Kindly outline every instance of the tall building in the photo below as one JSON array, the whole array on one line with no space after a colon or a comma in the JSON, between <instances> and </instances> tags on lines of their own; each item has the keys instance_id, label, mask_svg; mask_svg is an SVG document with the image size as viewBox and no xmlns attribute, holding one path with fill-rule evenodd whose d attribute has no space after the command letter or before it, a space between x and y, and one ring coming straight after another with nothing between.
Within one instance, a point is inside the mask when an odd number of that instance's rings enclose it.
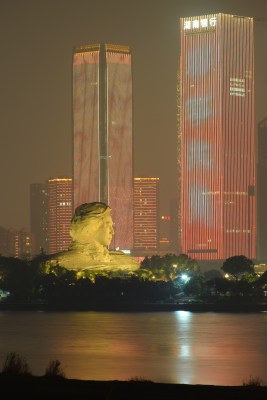
<instances>
[{"instance_id":1,"label":"tall building","mask_svg":"<svg viewBox=\"0 0 267 400\"><path fill-rule=\"evenodd\" d=\"M30 185L30 230L34 237L34 254L39 254L43 251L46 253L48 250L48 239L47 235L48 223L48 202L47 183L34 183Z\"/></svg>"},{"instance_id":2,"label":"tall building","mask_svg":"<svg viewBox=\"0 0 267 400\"><path fill-rule=\"evenodd\" d=\"M159 219L159 231L158 248L160 252L165 254L171 252L171 216L169 215L161 215Z\"/></svg>"},{"instance_id":3,"label":"tall building","mask_svg":"<svg viewBox=\"0 0 267 400\"><path fill-rule=\"evenodd\" d=\"M266 183L267 171L267 117L258 123L258 151L257 186L257 213L258 231L257 240L257 258L261 261L267 262L267 187Z\"/></svg>"},{"instance_id":4,"label":"tall building","mask_svg":"<svg viewBox=\"0 0 267 400\"><path fill-rule=\"evenodd\" d=\"M181 46L179 79L180 103L180 126L178 142L180 146L181 162L181 218L182 252L196 259L222 259L241 254L254 259L256 254L255 168L254 141L254 55L253 18L221 14L181 18Z\"/></svg>"},{"instance_id":5,"label":"tall building","mask_svg":"<svg viewBox=\"0 0 267 400\"><path fill-rule=\"evenodd\" d=\"M33 236L26 228L22 228L19 230L11 228L7 230L7 243L6 254L3 254L4 256L25 259L31 258L33 249Z\"/></svg>"},{"instance_id":6,"label":"tall building","mask_svg":"<svg viewBox=\"0 0 267 400\"><path fill-rule=\"evenodd\" d=\"M67 250L71 241L71 238L69 233L72 216L72 178L52 178L47 181L48 205L48 253L53 254L62 251Z\"/></svg>"},{"instance_id":7,"label":"tall building","mask_svg":"<svg viewBox=\"0 0 267 400\"><path fill-rule=\"evenodd\" d=\"M109 44L96 44L75 48L73 59L73 103L74 141L73 164L74 208L85 202L101 201L108 204L112 209L111 213L114 224L115 233L110 247L120 249L131 249L133 245L133 196L132 121L132 59L129 47Z\"/></svg>"},{"instance_id":8,"label":"tall building","mask_svg":"<svg viewBox=\"0 0 267 400\"><path fill-rule=\"evenodd\" d=\"M0 227L0 256L7 257L11 257L23 259L28 259L33 256L34 240L33 234L30 233L26 228L16 229L11 228L7 229Z\"/></svg>"},{"instance_id":9,"label":"tall building","mask_svg":"<svg viewBox=\"0 0 267 400\"><path fill-rule=\"evenodd\" d=\"M159 195L158 197L159 178L134 178L134 248L136 253L140 252L140 254L145 251L156 253L158 249L158 215Z\"/></svg>"}]
</instances>

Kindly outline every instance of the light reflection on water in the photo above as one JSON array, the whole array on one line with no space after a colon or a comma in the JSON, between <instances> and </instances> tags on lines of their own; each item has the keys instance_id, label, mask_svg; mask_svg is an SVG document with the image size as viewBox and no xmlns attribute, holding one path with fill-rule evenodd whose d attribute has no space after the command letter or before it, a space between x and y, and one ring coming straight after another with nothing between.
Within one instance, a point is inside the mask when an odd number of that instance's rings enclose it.
<instances>
[{"instance_id":1,"label":"light reflection on water","mask_svg":"<svg viewBox=\"0 0 267 400\"><path fill-rule=\"evenodd\" d=\"M140 377L160 382L195 384L240 385L251 377L259 377L263 384L267 384L266 368L267 360L267 313L236 313L193 313L186 311L170 312L134 313L82 312L0 312L0 364L8 351L15 351L25 357L34 375L43 375L48 362L56 359L60 360L63 368L69 378L100 380L127 380L133 377Z\"/></svg>"}]
</instances>

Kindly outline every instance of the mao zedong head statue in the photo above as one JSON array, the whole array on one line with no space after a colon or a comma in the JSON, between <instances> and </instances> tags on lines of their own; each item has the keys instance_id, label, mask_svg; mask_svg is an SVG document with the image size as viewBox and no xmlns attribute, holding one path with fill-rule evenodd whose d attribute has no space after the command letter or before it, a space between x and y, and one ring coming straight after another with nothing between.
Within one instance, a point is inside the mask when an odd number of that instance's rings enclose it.
<instances>
[{"instance_id":1,"label":"mao zedong head statue","mask_svg":"<svg viewBox=\"0 0 267 400\"><path fill-rule=\"evenodd\" d=\"M72 243L69 250L77 250L97 253L108 254L107 249L111 241L114 234L113 223L110 213L111 209L105 203L97 202L85 203L76 208L74 215L71 222L70 235L72 239Z\"/></svg>"},{"instance_id":2,"label":"mao zedong head statue","mask_svg":"<svg viewBox=\"0 0 267 400\"><path fill-rule=\"evenodd\" d=\"M64 268L75 270L94 269L103 269L116 270L120 269L135 270L139 268L139 264L134 258L127 256L122 252L118 251L109 251L108 246L110 245L114 232L113 223L111 215L111 208L103 202L94 202L90 203L84 203L76 208L71 222L70 233L72 240L68 250L51 256Z\"/></svg>"}]
</instances>

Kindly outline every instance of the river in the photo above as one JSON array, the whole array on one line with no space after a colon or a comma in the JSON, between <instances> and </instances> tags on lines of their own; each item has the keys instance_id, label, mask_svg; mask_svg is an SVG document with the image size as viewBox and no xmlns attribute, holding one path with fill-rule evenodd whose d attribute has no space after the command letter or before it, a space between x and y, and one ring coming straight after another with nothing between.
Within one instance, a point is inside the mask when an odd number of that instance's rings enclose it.
<instances>
[{"instance_id":1,"label":"river","mask_svg":"<svg viewBox=\"0 0 267 400\"><path fill-rule=\"evenodd\" d=\"M213 312L197 313L186 311L160 312L66 312L0 311L0 360L1 366L8 352L16 352L26 359L33 375L43 375L48 364L52 360L58 359L67 377L88 380L127 380L133 378L146 379L158 382L196 384L227 385L240 385L252 378L259 378L263 385L267 385L267 313L217 313Z\"/></svg>"}]
</instances>

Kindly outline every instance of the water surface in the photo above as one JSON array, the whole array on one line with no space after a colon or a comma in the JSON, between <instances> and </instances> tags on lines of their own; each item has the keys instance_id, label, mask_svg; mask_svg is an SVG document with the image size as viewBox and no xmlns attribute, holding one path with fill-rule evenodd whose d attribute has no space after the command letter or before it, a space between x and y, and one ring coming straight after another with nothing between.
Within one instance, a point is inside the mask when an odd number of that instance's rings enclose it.
<instances>
[{"instance_id":1,"label":"water surface","mask_svg":"<svg viewBox=\"0 0 267 400\"><path fill-rule=\"evenodd\" d=\"M251 377L259 377L263 384L267 384L267 313L196 313L185 311L132 313L98 312L10 312L0 312L0 363L2 363L8 351L16 351L26 359L34 375L43 375L46 367L51 360L59 359L68 378L95 380L127 380L134 377L144 378L159 382L195 384L230 385L241 385Z\"/></svg>"}]
</instances>

